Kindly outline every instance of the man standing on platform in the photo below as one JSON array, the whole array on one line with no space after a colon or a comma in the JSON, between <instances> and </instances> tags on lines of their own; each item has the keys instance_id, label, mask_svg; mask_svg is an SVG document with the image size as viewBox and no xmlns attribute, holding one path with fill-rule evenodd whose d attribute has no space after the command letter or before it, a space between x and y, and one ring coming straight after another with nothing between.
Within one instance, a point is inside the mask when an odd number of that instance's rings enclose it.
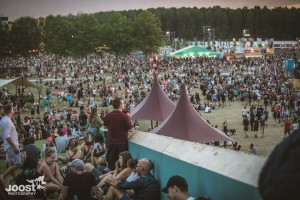
<instances>
[{"instance_id":1,"label":"man standing on platform","mask_svg":"<svg viewBox=\"0 0 300 200\"><path fill-rule=\"evenodd\" d=\"M106 158L108 163L108 167L111 171L115 169L115 163L118 159L119 157L119 153L123 152L124 151L128 151L128 140L132 135L133 127L130 116L128 114L122 113L125 108L125 106L123 100L119 98L115 98L112 102L112 103L114 110L106 115L104 121L104 126L108 128L107 137L107 153Z\"/></svg>"}]
</instances>

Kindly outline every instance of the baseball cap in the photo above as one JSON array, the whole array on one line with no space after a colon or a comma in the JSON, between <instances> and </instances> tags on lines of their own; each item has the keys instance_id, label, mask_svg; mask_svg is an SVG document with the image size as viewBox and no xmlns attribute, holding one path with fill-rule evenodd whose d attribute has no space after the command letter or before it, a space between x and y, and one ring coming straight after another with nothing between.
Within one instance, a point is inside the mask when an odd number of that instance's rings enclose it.
<instances>
[{"instance_id":1,"label":"baseball cap","mask_svg":"<svg viewBox=\"0 0 300 200\"><path fill-rule=\"evenodd\" d=\"M52 137L49 137L45 140L51 142L53 141Z\"/></svg>"},{"instance_id":2,"label":"baseball cap","mask_svg":"<svg viewBox=\"0 0 300 200\"><path fill-rule=\"evenodd\" d=\"M80 169L84 169L84 162L80 159L74 159L73 161L68 163L69 168L70 167L74 167Z\"/></svg>"},{"instance_id":3,"label":"baseball cap","mask_svg":"<svg viewBox=\"0 0 300 200\"><path fill-rule=\"evenodd\" d=\"M173 176L168 180L167 184L162 190L162 192L167 193L168 193L168 188L171 187L175 186L175 185L180 188L186 188L187 191L188 189L188 185L186 181L183 177L176 175L174 176Z\"/></svg>"}]
</instances>

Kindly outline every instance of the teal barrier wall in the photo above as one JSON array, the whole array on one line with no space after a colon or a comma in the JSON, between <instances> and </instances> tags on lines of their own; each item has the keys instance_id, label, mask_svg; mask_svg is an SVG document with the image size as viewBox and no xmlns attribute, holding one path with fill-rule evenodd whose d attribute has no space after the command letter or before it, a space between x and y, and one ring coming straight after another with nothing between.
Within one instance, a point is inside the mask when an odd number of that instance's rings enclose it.
<instances>
[{"instance_id":1,"label":"teal barrier wall","mask_svg":"<svg viewBox=\"0 0 300 200\"><path fill-rule=\"evenodd\" d=\"M210 146L200 144L192 143L193 149L184 148L187 150L182 153L193 158L193 155L199 160L209 160L204 163L211 162L212 163L211 168L203 167L192 159L188 159L192 162L186 162L184 156L181 157L177 152L169 151L174 142L175 139L162 136L154 136L144 135L147 133L142 133L142 137L141 135L129 142L129 150L135 158L147 158L153 161L154 165L153 175L160 181L162 189L166 184L167 180L174 175L181 175L189 182L189 192L191 196L197 197L201 195L206 195L210 197L214 200L261 200L257 187L257 177L251 177L251 172L253 176L258 176L259 172L264 161L264 159L255 160L253 155L253 162L257 162L259 165L246 165L249 163L242 160L240 162L232 161L232 166L228 166L228 162L224 162L218 158L210 158L205 155L207 150ZM228 158L224 157L223 159L230 159L231 155L233 151L226 150L220 148L216 151L225 151L225 154L229 154ZM195 145L201 145L204 157L201 159L201 151L199 155L199 149L195 149ZM184 145L180 145L181 149L186 145L192 146L188 141L184 141ZM222 170L222 165L224 165L224 172L219 173L213 170ZM167 199L166 195L162 192L162 199L165 200ZM246 156L246 160L249 160L247 156L251 155L241 153L241 156ZM244 173L246 169L250 173ZM164 137L160 140L156 138ZM193 152L190 150L195 150L198 152ZM234 154L234 156L239 156L239 154ZM171 153L175 155L167 155ZM182 151L178 148L180 153ZM215 153L211 155L217 155ZM251 182L255 182L252 185ZM249 182L249 184L244 182Z\"/></svg>"}]
</instances>

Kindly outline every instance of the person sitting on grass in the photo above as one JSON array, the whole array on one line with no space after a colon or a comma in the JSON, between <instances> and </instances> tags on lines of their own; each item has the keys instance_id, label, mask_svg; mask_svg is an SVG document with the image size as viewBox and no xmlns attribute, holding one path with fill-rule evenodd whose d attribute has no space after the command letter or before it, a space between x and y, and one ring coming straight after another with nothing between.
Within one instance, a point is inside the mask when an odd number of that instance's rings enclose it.
<instances>
[{"instance_id":1,"label":"person sitting on grass","mask_svg":"<svg viewBox=\"0 0 300 200\"><path fill-rule=\"evenodd\" d=\"M82 160L86 163L91 162L91 159L93 150L93 146L92 142L85 142L84 138L82 137L81 136L78 140L79 142L79 146L82 152Z\"/></svg>"},{"instance_id":2,"label":"person sitting on grass","mask_svg":"<svg viewBox=\"0 0 300 200\"><path fill-rule=\"evenodd\" d=\"M212 112L210 106L207 104L205 107L205 111L203 112L207 113L211 113Z\"/></svg>"},{"instance_id":3,"label":"person sitting on grass","mask_svg":"<svg viewBox=\"0 0 300 200\"><path fill-rule=\"evenodd\" d=\"M38 172L41 174L45 176L44 181L46 182L46 186L45 184L47 194L61 190L63 181L63 178L60 173L58 164L56 161L56 155L55 151L54 151L49 148L47 148L45 152L45 160L40 162L38 168Z\"/></svg>"},{"instance_id":4,"label":"person sitting on grass","mask_svg":"<svg viewBox=\"0 0 300 200\"><path fill-rule=\"evenodd\" d=\"M115 169L112 174L110 173L108 173L106 177L104 174L104 176L98 185L98 187L103 189L106 190L108 189L109 185L108 183L115 180L121 180L119 181L126 180L128 176L129 177L134 170L131 166L128 165L128 161L132 160L132 158L128 159L126 163L125 161L124 163L123 156L124 158L129 155L129 152L121 152L120 155L119 159L115 164ZM120 166L124 164L127 166L125 168L121 170L120 167ZM131 178L131 182L133 179L134 178ZM126 155L127 153L128 155ZM125 155L127 156L124 156Z\"/></svg>"},{"instance_id":5,"label":"person sitting on grass","mask_svg":"<svg viewBox=\"0 0 300 200\"><path fill-rule=\"evenodd\" d=\"M90 163L86 163L85 166L85 171L87 171L92 172L95 177L98 184L98 187L100 187L104 185L106 180L112 178L115 174L115 176L126 168L127 168L127 161L132 158L131 154L127 151L126 151L119 153L119 159L116 163L118 166L117 170L112 171L108 173L103 174L102 172L93 165Z\"/></svg>"},{"instance_id":6,"label":"person sitting on grass","mask_svg":"<svg viewBox=\"0 0 300 200\"><path fill-rule=\"evenodd\" d=\"M98 112L98 111L97 107L93 107L91 111L91 114L89 115L88 122L89 124L88 129L89 137L89 141L94 141L94 139L95 135L99 133L99 130L103 123Z\"/></svg>"},{"instance_id":7,"label":"person sitting on grass","mask_svg":"<svg viewBox=\"0 0 300 200\"><path fill-rule=\"evenodd\" d=\"M60 156L58 156L58 160L66 164L69 162L71 162L75 159L79 158L80 160L83 157L82 152L78 144L78 140L75 138L71 138L73 139L70 139L66 148L68 151L66 153L66 157Z\"/></svg>"},{"instance_id":8,"label":"person sitting on grass","mask_svg":"<svg viewBox=\"0 0 300 200\"><path fill-rule=\"evenodd\" d=\"M137 159L132 158L127 161L127 168L126 168L116 176L113 175L112 179L108 179L107 178L106 183L108 186L110 182L114 182L116 180L122 181L125 180L128 182L130 182L134 181L138 179L138 175L136 171L136 168L138 161ZM134 193L134 190L130 189L129 190L125 190L129 197L133 197ZM112 199L112 193L107 193L106 195L106 199Z\"/></svg>"},{"instance_id":9,"label":"person sitting on grass","mask_svg":"<svg viewBox=\"0 0 300 200\"><path fill-rule=\"evenodd\" d=\"M108 197L112 197L111 199L116 200L114 199L129 200L135 199L152 200L159 200L160 198L160 184L150 172L153 167L153 163L149 160L144 158L139 160L137 165L136 166L136 171L139 176L139 178L132 182L116 180L109 182L109 184L114 187L110 187L108 191L106 196ZM133 197L131 199L129 196L124 190L128 190L129 189L133 189L134 191ZM108 198L105 199L109 200Z\"/></svg>"},{"instance_id":10,"label":"person sitting on grass","mask_svg":"<svg viewBox=\"0 0 300 200\"><path fill-rule=\"evenodd\" d=\"M38 171L37 167L39 162L32 157L26 157L22 166L22 170L20 174L18 175L17 176L15 180L15 184L19 186L22 185L30 185L33 184L28 181L30 181L38 178L41 176L42 176ZM43 190L36 190L36 191L33 196L31 195L30 195L31 198L36 199L41 199L46 200ZM30 196L27 195L23 195L23 196L18 195L19 200L22 197L26 199Z\"/></svg>"},{"instance_id":11,"label":"person sitting on grass","mask_svg":"<svg viewBox=\"0 0 300 200\"><path fill-rule=\"evenodd\" d=\"M29 139L29 144L23 147L24 152L26 152L26 153L25 157L28 158L29 158L29 157L33 159L34 159L37 163L40 158L41 160L41 152L39 148L35 145L35 140L34 136L30 136Z\"/></svg>"},{"instance_id":12,"label":"person sitting on grass","mask_svg":"<svg viewBox=\"0 0 300 200\"><path fill-rule=\"evenodd\" d=\"M55 152L57 158L57 150L55 144L54 145L52 137L48 137L46 140L46 142L47 143L43 144L42 153L42 158L45 158L45 153L47 148L49 148Z\"/></svg>"},{"instance_id":13,"label":"person sitting on grass","mask_svg":"<svg viewBox=\"0 0 300 200\"><path fill-rule=\"evenodd\" d=\"M66 151L66 149L68 142L67 138L63 135L63 133L62 129L58 129L58 131L57 132L59 136L55 138L55 143L57 148L57 152L60 153L65 153Z\"/></svg>"},{"instance_id":14,"label":"person sitting on grass","mask_svg":"<svg viewBox=\"0 0 300 200\"><path fill-rule=\"evenodd\" d=\"M94 177L92 173L90 172L85 172L84 169L84 163L81 159L76 159L69 163L68 164L72 172L67 174L63 183L63 186L58 199L60 200L69 199L91 199L91 192L93 192L96 196L98 200L102 200L104 198L103 197L96 185L96 182Z\"/></svg>"},{"instance_id":15,"label":"person sitting on grass","mask_svg":"<svg viewBox=\"0 0 300 200\"><path fill-rule=\"evenodd\" d=\"M105 155L106 146L103 139L102 135L98 134L96 136L95 134L93 149L91 160L91 163L95 166L99 165L98 164L102 165L105 164Z\"/></svg>"}]
</instances>

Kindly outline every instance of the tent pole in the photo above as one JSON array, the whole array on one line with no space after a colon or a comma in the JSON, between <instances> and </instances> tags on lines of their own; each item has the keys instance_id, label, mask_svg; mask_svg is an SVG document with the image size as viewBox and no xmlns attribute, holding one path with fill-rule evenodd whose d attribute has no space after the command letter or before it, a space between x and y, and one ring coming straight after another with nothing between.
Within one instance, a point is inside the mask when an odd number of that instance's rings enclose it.
<instances>
[{"instance_id":1,"label":"tent pole","mask_svg":"<svg viewBox=\"0 0 300 200\"><path fill-rule=\"evenodd\" d=\"M23 100L24 90L23 86L24 88L23 83L23 72L22 75L22 86L21 90L22 94L21 105L23 109Z\"/></svg>"},{"instance_id":2,"label":"tent pole","mask_svg":"<svg viewBox=\"0 0 300 200\"><path fill-rule=\"evenodd\" d=\"M38 103L37 110L37 114L40 115L40 102L41 88L41 84L39 83L40 84L38 90Z\"/></svg>"}]
</instances>

